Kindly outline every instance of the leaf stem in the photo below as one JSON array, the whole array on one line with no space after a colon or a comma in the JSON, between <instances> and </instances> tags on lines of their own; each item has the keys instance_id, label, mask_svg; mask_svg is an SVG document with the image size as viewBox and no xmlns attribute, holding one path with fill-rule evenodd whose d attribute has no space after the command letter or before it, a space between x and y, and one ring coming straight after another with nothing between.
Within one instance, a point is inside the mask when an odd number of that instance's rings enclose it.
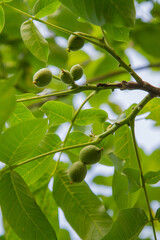
<instances>
[{"instance_id":1,"label":"leaf stem","mask_svg":"<svg viewBox=\"0 0 160 240\"><path fill-rule=\"evenodd\" d=\"M149 94L136 106L135 106L132 112L125 118L119 122L117 122L107 131L97 136L100 139L102 139L113 133L122 126L126 124L128 124L133 120L131 119L135 119L136 116L140 111L153 97Z\"/></svg>"},{"instance_id":2,"label":"leaf stem","mask_svg":"<svg viewBox=\"0 0 160 240\"><path fill-rule=\"evenodd\" d=\"M63 142L62 147L63 148L65 147L65 143L66 143L68 137L71 130L78 115L80 111L85 104L96 92L97 91L93 91L84 101L80 106L75 113L71 122L65 138ZM62 150L59 155L58 161L56 163L52 173L52 175L53 177L57 169L58 165L59 164L62 153Z\"/></svg>"},{"instance_id":3,"label":"leaf stem","mask_svg":"<svg viewBox=\"0 0 160 240\"><path fill-rule=\"evenodd\" d=\"M135 150L138 163L141 175L142 186L144 191L145 196L148 208L150 217L150 221L152 225L153 232L155 240L157 240L155 228L154 223L154 217L153 219L151 208L149 203L149 199L146 188L145 183L143 172L142 165L141 166L140 156L138 150L138 148L135 135L135 130L134 117L130 122L131 131L132 135L133 142Z\"/></svg>"}]
</instances>

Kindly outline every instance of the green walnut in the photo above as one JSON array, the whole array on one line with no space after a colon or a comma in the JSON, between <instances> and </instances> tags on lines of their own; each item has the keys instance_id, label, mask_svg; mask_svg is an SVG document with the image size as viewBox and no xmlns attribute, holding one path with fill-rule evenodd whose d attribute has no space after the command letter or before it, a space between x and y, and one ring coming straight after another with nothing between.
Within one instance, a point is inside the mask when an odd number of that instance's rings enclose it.
<instances>
[{"instance_id":1,"label":"green walnut","mask_svg":"<svg viewBox=\"0 0 160 240\"><path fill-rule=\"evenodd\" d=\"M34 74L33 79L33 83L38 87L44 87L50 83L52 79L52 72L47 68L43 68L41 69Z\"/></svg>"},{"instance_id":2,"label":"green walnut","mask_svg":"<svg viewBox=\"0 0 160 240\"><path fill-rule=\"evenodd\" d=\"M93 145L89 145L85 147L80 151L79 159L80 157L80 159L84 164L88 164L89 165L94 164L100 161L101 157L101 153L102 149L97 147Z\"/></svg>"},{"instance_id":3,"label":"green walnut","mask_svg":"<svg viewBox=\"0 0 160 240\"><path fill-rule=\"evenodd\" d=\"M78 183L83 181L87 173L87 169L85 164L83 162L79 161L78 161L74 163L73 163L69 169L69 175L71 182L72 183L76 182Z\"/></svg>"},{"instance_id":4,"label":"green walnut","mask_svg":"<svg viewBox=\"0 0 160 240\"><path fill-rule=\"evenodd\" d=\"M82 77L83 73L83 69L80 64L79 64L72 66L72 68L70 70L70 72L72 76L74 81L78 80Z\"/></svg>"},{"instance_id":5,"label":"green walnut","mask_svg":"<svg viewBox=\"0 0 160 240\"><path fill-rule=\"evenodd\" d=\"M66 84L68 84L72 85L73 83L73 78L71 74L68 70L64 70L62 69L60 73L60 80Z\"/></svg>"},{"instance_id":6,"label":"green walnut","mask_svg":"<svg viewBox=\"0 0 160 240\"><path fill-rule=\"evenodd\" d=\"M70 51L76 51L82 48L85 42L84 39L81 38L81 37L74 35L70 35L69 39L68 40L68 46L67 50Z\"/></svg>"}]
</instances>

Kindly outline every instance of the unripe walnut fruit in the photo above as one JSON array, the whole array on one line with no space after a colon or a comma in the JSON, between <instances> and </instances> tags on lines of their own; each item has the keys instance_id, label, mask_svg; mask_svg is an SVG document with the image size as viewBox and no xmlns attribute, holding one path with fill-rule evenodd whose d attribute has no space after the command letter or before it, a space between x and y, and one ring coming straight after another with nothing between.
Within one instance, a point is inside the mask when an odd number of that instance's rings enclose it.
<instances>
[{"instance_id":1,"label":"unripe walnut fruit","mask_svg":"<svg viewBox=\"0 0 160 240\"><path fill-rule=\"evenodd\" d=\"M76 51L82 48L85 42L84 39L81 38L81 37L74 35L70 35L70 37L68 39L68 51Z\"/></svg>"},{"instance_id":2,"label":"unripe walnut fruit","mask_svg":"<svg viewBox=\"0 0 160 240\"><path fill-rule=\"evenodd\" d=\"M79 161L78 161L74 163L73 163L69 169L69 175L71 182L71 183L76 182L78 183L83 181L87 173L87 169L86 166L83 162Z\"/></svg>"},{"instance_id":3,"label":"unripe walnut fruit","mask_svg":"<svg viewBox=\"0 0 160 240\"><path fill-rule=\"evenodd\" d=\"M68 70L64 70L62 69L60 73L60 80L65 83L68 84L72 84L73 82L73 78L71 74Z\"/></svg>"},{"instance_id":4,"label":"unripe walnut fruit","mask_svg":"<svg viewBox=\"0 0 160 240\"><path fill-rule=\"evenodd\" d=\"M100 161L101 157L101 153L102 149L97 147L93 145L89 145L85 147L80 151L80 153L79 157L81 161L85 164L91 165L89 164L94 164Z\"/></svg>"},{"instance_id":5,"label":"unripe walnut fruit","mask_svg":"<svg viewBox=\"0 0 160 240\"><path fill-rule=\"evenodd\" d=\"M83 73L83 69L80 64L79 64L72 66L72 68L70 70L70 72L72 76L74 81L78 80L82 77Z\"/></svg>"},{"instance_id":6,"label":"unripe walnut fruit","mask_svg":"<svg viewBox=\"0 0 160 240\"><path fill-rule=\"evenodd\" d=\"M41 69L34 74L33 79L33 83L38 87L44 87L50 83L52 79L52 72L47 68L43 68Z\"/></svg>"}]
</instances>

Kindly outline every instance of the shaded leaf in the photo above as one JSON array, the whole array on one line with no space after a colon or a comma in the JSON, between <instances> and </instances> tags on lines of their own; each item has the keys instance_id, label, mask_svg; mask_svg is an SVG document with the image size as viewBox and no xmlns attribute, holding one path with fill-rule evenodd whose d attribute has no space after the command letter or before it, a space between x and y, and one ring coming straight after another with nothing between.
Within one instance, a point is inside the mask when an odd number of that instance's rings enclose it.
<instances>
[{"instance_id":1,"label":"shaded leaf","mask_svg":"<svg viewBox=\"0 0 160 240\"><path fill-rule=\"evenodd\" d=\"M109 158L112 162L115 167L115 168L117 171L121 171L123 169L124 165L124 161L118 157L113 153L109 153L108 156Z\"/></svg>"},{"instance_id":2,"label":"shaded leaf","mask_svg":"<svg viewBox=\"0 0 160 240\"><path fill-rule=\"evenodd\" d=\"M1 5L0 8L0 33L1 33L5 24L5 14L3 9Z\"/></svg>"},{"instance_id":3,"label":"shaded leaf","mask_svg":"<svg viewBox=\"0 0 160 240\"><path fill-rule=\"evenodd\" d=\"M160 208L158 209L157 210L155 215L155 219L156 217L160 223Z\"/></svg>"},{"instance_id":4,"label":"shaded leaf","mask_svg":"<svg viewBox=\"0 0 160 240\"><path fill-rule=\"evenodd\" d=\"M124 173L128 178L128 189L130 193L135 192L141 188L140 177L141 176L140 171L139 169L127 168L126 167L123 171L123 175Z\"/></svg>"},{"instance_id":5,"label":"shaded leaf","mask_svg":"<svg viewBox=\"0 0 160 240\"><path fill-rule=\"evenodd\" d=\"M93 109L89 109L81 110L76 119L75 124L80 125L87 125L98 122L103 123L107 119L108 115L105 111L100 109L92 108Z\"/></svg>"},{"instance_id":6,"label":"shaded leaf","mask_svg":"<svg viewBox=\"0 0 160 240\"><path fill-rule=\"evenodd\" d=\"M146 183L151 184L155 184L160 181L160 170L158 171L150 171L144 174L144 179Z\"/></svg>"},{"instance_id":7,"label":"shaded leaf","mask_svg":"<svg viewBox=\"0 0 160 240\"><path fill-rule=\"evenodd\" d=\"M113 197L118 208L118 209L122 209L126 208L133 207L137 200L140 193L140 191L135 192L133 193L129 193L128 190L128 181L127 176L121 174L121 172L115 170L113 177L112 186L113 193Z\"/></svg>"},{"instance_id":8,"label":"shaded leaf","mask_svg":"<svg viewBox=\"0 0 160 240\"><path fill-rule=\"evenodd\" d=\"M33 13L37 18L41 18L53 13L56 11L60 4L59 0L37 0L33 8Z\"/></svg>"},{"instance_id":9,"label":"shaded leaf","mask_svg":"<svg viewBox=\"0 0 160 240\"><path fill-rule=\"evenodd\" d=\"M50 224L41 210L36 203L28 187L22 178L15 172L11 171L3 174L0 180L0 187L1 191L0 196L0 202L2 210L3 215L19 237L24 240L28 240L28 239L32 240L39 239L37 240L52 239L57 239L54 231Z\"/></svg>"},{"instance_id":10,"label":"shaded leaf","mask_svg":"<svg viewBox=\"0 0 160 240\"><path fill-rule=\"evenodd\" d=\"M26 46L34 56L38 58L40 60L47 63L48 57L49 52L48 43L41 34L35 25L32 20L28 20L22 24L21 27L21 35L24 42Z\"/></svg>"},{"instance_id":11,"label":"shaded leaf","mask_svg":"<svg viewBox=\"0 0 160 240\"><path fill-rule=\"evenodd\" d=\"M45 113L48 117L50 122L50 125L54 126L59 125L62 123L67 122L71 122L73 114L73 107L69 105L62 102L50 101L43 104L43 106L41 108Z\"/></svg>"},{"instance_id":12,"label":"shaded leaf","mask_svg":"<svg viewBox=\"0 0 160 240\"><path fill-rule=\"evenodd\" d=\"M15 89L14 91L12 79L7 79L9 80L0 80L0 107L1 111L0 112L0 133L3 129L3 125L4 127L5 122L9 117L14 109L16 104L15 93Z\"/></svg>"},{"instance_id":13,"label":"shaded leaf","mask_svg":"<svg viewBox=\"0 0 160 240\"><path fill-rule=\"evenodd\" d=\"M136 208L132 208L134 209L125 209L120 211L117 220L114 222L110 231L103 239L104 240L136 240L139 234L145 225L148 221L147 217L145 213L142 209Z\"/></svg>"},{"instance_id":14,"label":"shaded leaf","mask_svg":"<svg viewBox=\"0 0 160 240\"><path fill-rule=\"evenodd\" d=\"M133 26L135 17L134 1L132 0L127 1L123 0L102 1L100 2L97 0L86 0L82 1L76 0L60 0L63 4L76 14L86 20L96 25L102 26L106 23L111 23L116 25L125 26Z\"/></svg>"},{"instance_id":15,"label":"shaded leaf","mask_svg":"<svg viewBox=\"0 0 160 240\"><path fill-rule=\"evenodd\" d=\"M129 28L125 27L122 27L116 26L112 24L106 24L105 23L104 28L106 31L110 36L112 38L116 41L121 41L128 42L129 40Z\"/></svg>"},{"instance_id":16,"label":"shaded leaf","mask_svg":"<svg viewBox=\"0 0 160 240\"><path fill-rule=\"evenodd\" d=\"M35 199L37 203L52 226L56 233L57 236L59 232L59 228L58 211L58 207L53 197L51 192L48 188L48 186L46 186L40 189L40 190L35 192L34 195Z\"/></svg>"},{"instance_id":17,"label":"shaded leaf","mask_svg":"<svg viewBox=\"0 0 160 240\"><path fill-rule=\"evenodd\" d=\"M0 140L0 160L3 162L7 164L12 165L23 160L28 155L36 148L45 135L47 128L47 120L45 119L35 119L27 121L26 121L18 125L12 127L8 129L1 135Z\"/></svg>"},{"instance_id":18,"label":"shaded leaf","mask_svg":"<svg viewBox=\"0 0 160 240\"><path fill-rule=\"evenodd\" d=\"M91 191L88 186L85 182L78 184L71 184L67 172L62 170L60 170L56 173L53 189L53 195L59 207L61 207L68 221L71 225L76 231L82 239L89 240L97 240L102 238L109 230L111 226L112 221L110 216L106 213L104 207L100 201ZM78 224L82 222L84 224Z\"/></svg>"}]
</instances>

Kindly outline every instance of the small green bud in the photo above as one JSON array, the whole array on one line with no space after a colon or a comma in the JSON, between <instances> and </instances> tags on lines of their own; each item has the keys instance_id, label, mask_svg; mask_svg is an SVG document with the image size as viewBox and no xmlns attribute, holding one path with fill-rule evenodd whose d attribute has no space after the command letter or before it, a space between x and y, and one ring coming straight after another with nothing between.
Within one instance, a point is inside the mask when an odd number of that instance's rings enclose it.
<instances>
[{"instance_id":1,"label":"small green bud","mask_svg":"<svg viewBox=\"0 0 160 240\"><path fill-rule=\"evenodd\" d=\"M72 76L74 81L79 80L83 75L83 69L80 64L79 64L72 66L71 70L70 71L70 72Z\"/></svg>"},{"instance_id":2,"label":"small green bud","mask_svg":"<svg viewBox=\"0 0 160 240\"><path fill-rule=\"evenodd\" d=\"M78 182L78 183L83 181L87 173L87 169L85 164L82 163L84 162L78 161L74 163L73 163L69 169L69 176L72 184L74 182Z\"/></svg>"},{"instance_id":3,"label":"small green bud","mask_svg":"<svg viewBox=\"0 0 160 240\"><path fill-rule=\"evenodd\" d=\"M60 73L60 80L65 83L68 84L72 85L73 81L73 78L71 74L68 70L64 70L62 69Z\"/></svg>"},{"instance_id":4,"label":"small green bud","mask_svg":"<svg viewBox=\"0 0 160 240\"><path fill-rule=\"evenodd\" d=\"M81 37L73 35L70 35L69 39L68 40L68 49L66 50L71 51L76 51L82 48L85 42L84 39L81 38Z\"/></svg>"},{"instance_id":5,"label":"small green bud","mask_svg":"<svg viewBox=\"0 0 160 240\"><path fill-rule=\"evenodd\" d=\"M34 74L33 79L33 83L38 87L44 87L50 83L52 79L52 72L47 68L43 68L41 69Z\"/></svg>"},{"instance_id":6,"label":"small green bud","mask_svg":"<svg viewBox=\"0 0 160 240\"><path fill-rule=\"evenodd\" d=\"M89 145L85 147L80 151L80 153L79 157L81 161L85 164L91 165L89 164L94 164L100 161L101 157L101 153L102 149L97 147L93 145Z\"/></svg>"}]
</instances>

